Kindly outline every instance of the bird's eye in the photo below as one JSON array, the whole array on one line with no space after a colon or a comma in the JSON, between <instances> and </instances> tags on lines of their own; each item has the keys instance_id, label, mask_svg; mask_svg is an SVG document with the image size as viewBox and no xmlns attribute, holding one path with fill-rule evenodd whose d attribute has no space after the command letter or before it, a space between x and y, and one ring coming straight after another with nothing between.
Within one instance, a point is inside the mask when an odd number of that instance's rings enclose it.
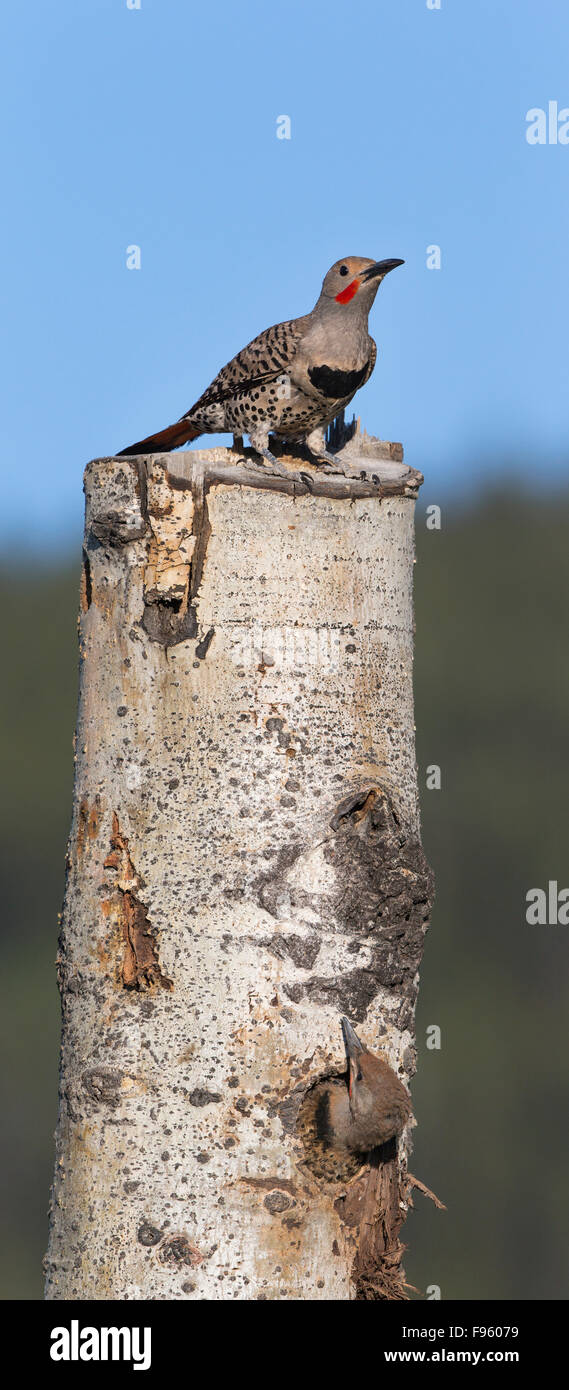
<instances>
[{"instance_id":1,"label":"bird's eye","mask_svg":"<svg viewBox=\"0 0 569 1390\"><path fill-rule=\"evenodd\" d=\"M357 1080L358 1082L362 1080L362 1074L361 1069L358 1069L357 1076Z\"/></svg>"},{"instance_id":2,"label":"bird's eye","mask_svg":"<svg viewBox=\"0 0 569 1390\"><path fill-rule=\"evenodd\" d=\"M343 276L349 274L349 268L345 265L341 265L339 273Z\"/></svg>"}]
</instances>

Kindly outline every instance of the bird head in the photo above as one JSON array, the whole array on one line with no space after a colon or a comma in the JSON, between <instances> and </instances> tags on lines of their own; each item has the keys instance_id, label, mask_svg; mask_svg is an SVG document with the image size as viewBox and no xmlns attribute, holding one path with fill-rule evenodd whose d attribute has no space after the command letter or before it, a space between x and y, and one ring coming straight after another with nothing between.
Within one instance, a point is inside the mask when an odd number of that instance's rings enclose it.
<instances>
[{"instance_id":1,"label":"bird head","mask_svg":"<svg viewBox=\"0 0 569 1390\"><path fill-rule=\"evenodd\" d=\"M347 1083L337 1075L323 1080L310 1089L307 1111L314 1117L314 1126L320 1140L337 1152L364 1153L382 1145L402 1132L411 1114L411 1097L399 1078L384 1058L371 1053L361 1041L347 1018L342 1016L341 1024L348 1065Z\"/></svg>"},{"instance_id":2,"label":"bird head","mask_svg":"<svg viewBox=\"0 0 569 1390\"><path fill-rule=\"evenodd\" d=\"M388 259L381 261L375 261L365 258L350 256L337 261L328 272L324 279L320 299L343 308L353 303L369 311L379 287L386 274L405 262L399 259Z\"/></svg>"},{"instance_id":3,"label":"bird head","mask_svg":"<svg viewBox=\"0 0 569 1390\"><path fill-rule=\"evenodd\" d=\"M396 1075L384 1059L370 1052L361 1041L347 1018L342 1016L341 1024L348 1063L348 1085L349 1109L355 1129L368 1139L367 1147L371 1147L374 1140L378 1143L403 1128L410 1112L410 1097Z\"/></svg>"},{"instance_id":4,"label":"bird head","mask_svg":"<svg viewBox=\"0 0 569 1390\"><path fill-rule=\"evenodd\" d=\"M372 1111L374 1103L373 1093L369 1084L371 1064L376 1060L361 1041L347 1018L342 1016L341 1024L344 1042L348 1063L348 1089L350 1110L354 1119L364 1111Z\"/></svg>"}]
</instances>

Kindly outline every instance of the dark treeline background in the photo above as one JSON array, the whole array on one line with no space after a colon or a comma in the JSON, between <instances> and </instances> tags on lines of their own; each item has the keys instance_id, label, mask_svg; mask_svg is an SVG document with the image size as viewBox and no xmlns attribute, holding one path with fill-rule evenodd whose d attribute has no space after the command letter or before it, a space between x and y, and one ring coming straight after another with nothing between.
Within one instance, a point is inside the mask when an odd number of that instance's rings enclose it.
<instances>
[{"instance_id":1,"label":"dark treeline background","mask_svg":"<svg viewBox=\"0 0 569 1390\"><path fill-rule=\"evenodd\" d=\"M566 1299L569 1295L567 1248L569 1120L567 1114L568 926L527 926L524 901L529 887L569 886L566 807L569 761L567 601L569 586L569 496L538 501L513 483L476 504L443 507L441 531L427 530L424 503L417 508L415 696L424 844L437 877L437 899L425 956L418 1013L419 1070L413 1086L417 1123L412 1170L448 1204L440 1213L419 1194L405 1230L407 1278L422 1291L437 1284L444 1299ZM58 568L36 569L10 555L0 574L6 664L2 689L1 737L4 795L0 838L3 948L2 991L3 1234L0 1249L3 1298L41 1299L57 1093L59 1006L54 967L71 801L77 676L76 619L80 547L75 558ZM441 790L426 790L426 767L441 766ZM441 1028L441 1050L426 1048L428 1026Z\"/></svg>"}]
</instances>

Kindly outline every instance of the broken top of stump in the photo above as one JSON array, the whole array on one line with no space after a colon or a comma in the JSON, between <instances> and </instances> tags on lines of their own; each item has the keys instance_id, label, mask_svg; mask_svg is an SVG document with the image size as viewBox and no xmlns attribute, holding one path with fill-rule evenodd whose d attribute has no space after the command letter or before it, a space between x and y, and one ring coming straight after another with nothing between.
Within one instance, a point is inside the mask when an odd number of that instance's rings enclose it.
<instances>
[{"instance_id":1,"label":"broken top of stump","mask_svg":"<svg viewBox=\"0 0 569 1390\"><path fill-rule=\"evenodd\" d=\"M309 451L274 442L276 464L264 463L253 449L224 447L126 457L109 457L92 460L85 470L86 512L86 566L92 544L103 546L108 553L138 540L148 547L144 584L145 616L143 624L150 636L166 646L199 636L198 660L206 654L210 630L198 631L194 600L199 589L209 533L209 490L252 489L300 500L309 497L352 502L362 499L416 498L423 479L422 474L404 463L402 446L361 433L359 421L341 431L336 421L333 442L344 441L337 450L338 472L313 464Z\"/></svg>"},{"instance_id":2,"label":"broken top of stump","mask_svg":"<svg viewBox=\"0 0 569 1390\"><path fill-rule=\"evenodd\" d=\"M285 442L271 441L278 468L261 462L255 449L222 447L133 456L132 462L143 464L151 460L163 460L166 482L175 489L196 488L207 491L212 484L245 486L300 496L307 493L335 498L377 497L399 495L416 497L423 480L423 474L403 463L403 445L378 439L361 430L360 419L346 426L341 420L335 421L329 432L328 446L337 456L338 472L314 464L310 452L303 445L292 447ZM101 460L93 460L90 468Z\"/></svg>"}]
</instances>

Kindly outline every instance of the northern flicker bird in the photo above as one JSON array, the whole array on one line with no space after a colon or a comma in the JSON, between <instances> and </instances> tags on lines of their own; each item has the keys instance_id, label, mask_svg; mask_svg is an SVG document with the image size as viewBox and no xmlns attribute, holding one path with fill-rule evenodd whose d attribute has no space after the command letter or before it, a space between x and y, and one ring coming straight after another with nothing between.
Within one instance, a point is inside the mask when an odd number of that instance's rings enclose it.
<instances>
[{"instance_id":1,"label":"northern flicker bird","mask_svg":"<svg viewBox=\"0 0 569 1390\"><path fill-rule=\"evenodd\" d=\"M330 1180L347 1180L361 1169L362 1156L401 1133L411 1114L411 1097L386 1060L368 1051L345 1016L341 1023L348 1065L347 1077L330 1077L316 1084L308 1093L300 1110L298 1128L306 1150L308 1165L317 1176Z\"/></svg>"},{"instance_id":2,"label":"northern flicker bird","mask_svg":"<svg viewBox=\"0 0 569 1390\"><path fill-rule=\"evenodd\" d=\"M304 440L316 463L339 466L325 446L325 430L371 376L377 356L377 346L368 331L368 316L379 286L387 273L405 262L396 258L377 262L362 257L347 257L335 263L324 277L321 293L312 311L303 317L275 325L262 332L223 367L196 403L175 424L120 451L125 456L173 450L207 433L231 432L237 437L248 434L252 447L273 466L278 464L268 446L271 431L279 440Z\"/></svg>"}]
</instances>

